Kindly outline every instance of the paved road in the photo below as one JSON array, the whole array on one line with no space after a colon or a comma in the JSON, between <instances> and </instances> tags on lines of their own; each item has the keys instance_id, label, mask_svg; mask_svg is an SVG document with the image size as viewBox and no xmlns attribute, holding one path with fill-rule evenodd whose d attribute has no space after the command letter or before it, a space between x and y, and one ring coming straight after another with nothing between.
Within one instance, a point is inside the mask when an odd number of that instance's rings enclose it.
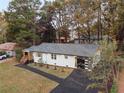
<instances>
[{"instance_id":1,"label":"paved road","mask_svg":"<svg viewBox=\"0 0 124 93\"><path fill-rule=\"evenodd\" d=\"M20 67L22 68L33 72L43 76L52 80L59 83L60 84L49 93L97 93L97 90L96 89L86 90L87 85L89 85L92 81L88 79L87 75L85 74L87 73L81 70L75 70L65 79L60 78L50 74L37 69L26 65L17 65L15 66Z\"/></svg>"}]
</instances>

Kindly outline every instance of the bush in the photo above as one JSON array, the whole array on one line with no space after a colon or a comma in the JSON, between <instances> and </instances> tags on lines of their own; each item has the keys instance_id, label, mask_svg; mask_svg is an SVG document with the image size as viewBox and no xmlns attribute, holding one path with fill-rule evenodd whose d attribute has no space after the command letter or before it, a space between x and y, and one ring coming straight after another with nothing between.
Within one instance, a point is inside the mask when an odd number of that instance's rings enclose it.
<instances>
[{"instance_id":1,"label":"bush","mask_svg":"<svg viewBox=\"0 0 124 93\"><path fill-rule=\"evenodd\" d=\"M21 61L20 60L23 54L22 53L22 48L17 48L16 50L15 48L16 56L17 61Z\"/></svg>"},{"instance_id":2,"label":"bush","mask_svg":"<svg viewBox=\"0 0 124 93\"><path fill-rule=\"evenodd\" d=\"M5 55L7 53L3 51L0 51L0 56L3 55Z\"/></svg>"},{"instance_id":3,"label":"bush","mask_svg":"<svg viewBox=\"0 0 124 93\"><path fill-rule=\"evenodd\" d=\"M117 87L116 83L113 83L111 90L111 93L117 93Z\"/></svg>"}]
</instances>

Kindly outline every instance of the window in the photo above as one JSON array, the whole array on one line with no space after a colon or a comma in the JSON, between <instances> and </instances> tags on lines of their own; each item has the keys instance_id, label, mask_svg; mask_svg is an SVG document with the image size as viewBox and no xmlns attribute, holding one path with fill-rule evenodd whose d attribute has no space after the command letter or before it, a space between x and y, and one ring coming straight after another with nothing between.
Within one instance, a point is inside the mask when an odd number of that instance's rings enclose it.
<instances>
[{"instance_id":1,"label":"window","mask_svg":"<svg viewBox=\"0 0 124 93\"><path fill-rule=\"evenodd\" d=\"M51 54L51 59L56 59L56 54Z\"/></svg>"},{"instance_id":2,"label":"window","mask_svg":"<svg viewBox=\"0 0 124 93\"><path fill-rule=\"evenodd\" d=\"M68 56L65 55L65 59L68 59Z\"/></svg>"},{"instance_id":3,"label":"window","mask_svg":"<svg viewBox=\"0 0 124 93\"><path fill-rule=\"evenodd\" d=\"M42 53L37 53L38 58L39 57L42 57Z\"/></svg>"}]
</instances>

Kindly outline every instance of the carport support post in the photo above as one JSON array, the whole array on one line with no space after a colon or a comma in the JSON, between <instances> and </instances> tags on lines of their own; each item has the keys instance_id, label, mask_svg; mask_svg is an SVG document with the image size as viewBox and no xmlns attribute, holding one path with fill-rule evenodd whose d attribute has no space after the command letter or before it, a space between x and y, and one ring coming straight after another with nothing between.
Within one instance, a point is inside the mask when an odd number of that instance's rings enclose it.
<instances>
[{"instance_id":1,"label":"carport support post","mask_svg":"<svg viewBox=\"0 0 124 93\"><path fill-rule=\"evenodd\" d=\"M62 67L62 72L66 72L64 70L64 67Z\"/></svg>"},{"instance_id":2,"label":"carport support post","mask_svg":"<svg viewBox=\"0 0 124 93\"><path fill-rule=\"evenodd\" d=\"M47 66L47 69L49 69L49 65L47 64L46 68Z\"/></svg>"},{"instance_id":3,"label":"carport support post","mask_svg":"<svg viewBox=\"0 0 124 93\"><path fill-rule=\"evenodd\" d=\"M54 70L57 70L56 64L55 62L55 66L53 67L55 67Z\"/></svg>"},{"instance_id":4,"label":"carport support post","mask_svg":"<svg viewBox=\"0 0 124 93\"><path fill-rule=\"evenodd\" d=\"M37 64L38 63L34 62L34 65L37 66Z\"/></svg>"},{"instance_id":5,"label":"carport support post","mask_svg":"<svg viewBox=\"0 0 124 93\"><path fill-rule=\"evenodd\" d=\"M40 63L40 67L44 66L42 65L44 64Z\"/></svg>"}]
</instances>

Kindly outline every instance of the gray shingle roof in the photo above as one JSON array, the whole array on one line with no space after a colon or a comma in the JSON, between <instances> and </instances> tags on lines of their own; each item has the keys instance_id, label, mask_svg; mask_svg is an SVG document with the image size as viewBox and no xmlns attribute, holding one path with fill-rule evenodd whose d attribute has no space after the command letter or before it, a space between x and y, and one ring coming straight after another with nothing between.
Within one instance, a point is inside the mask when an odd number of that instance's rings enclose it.
<instances>
[{"instance_id":1,"label":"gray shingle roof","mask_svg":"<svg viewBox=\"0 0 124 93\"><path fill-rule=\"evenodd\" d=\"M24 50L24 51L35 52L51 53L60 54L70 55L79 56L92 57L96 52L99 47L98 45L92 44L66 44L52 43L42 43L42 44L37 46L33 46Z\"/></svg>"}]
</instances>

